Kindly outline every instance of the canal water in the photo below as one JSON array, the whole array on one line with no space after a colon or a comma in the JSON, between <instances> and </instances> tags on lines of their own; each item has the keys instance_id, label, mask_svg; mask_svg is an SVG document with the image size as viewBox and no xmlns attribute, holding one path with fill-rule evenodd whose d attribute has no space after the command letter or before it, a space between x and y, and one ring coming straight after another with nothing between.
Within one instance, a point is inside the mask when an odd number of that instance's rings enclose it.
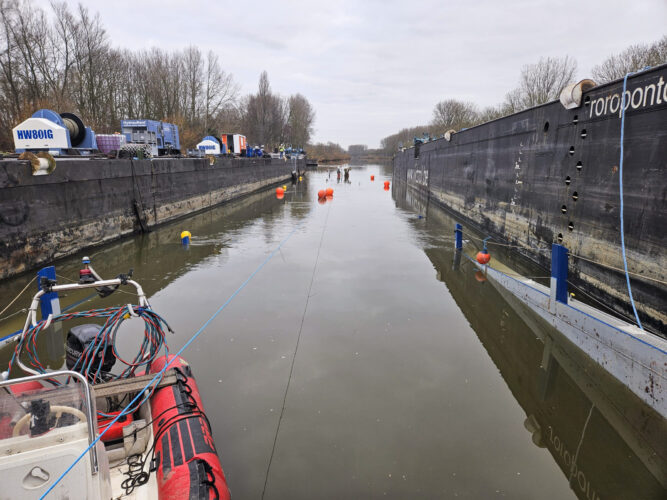
<instances>
[{"instance_id":1,"label":"canal water","mask_svg":"<svg viewBox=\"0 0 667 500\"><path fill-rule=\"evenodd\" d=\"M274 253L183 355L193 367L233 497L245 499L324 498L481 498L544 499L665 498L667 441L666 422L588 360L522 305L493 287L464 257L458 262L452 247L454 218L402 184L385 191L383 181L392 179L390 166L370 165L352 168L349 182L337 181L335 171L309 172L303 182L289 186L283 200L269 190L90 252L96 271L110 277L133 268L153 307L176 331L168 339L174 352ZM27 305L35 287L28 275L0 283L1 308L28 284L28 292L0 318L0 337L20 328L24 319L20 313L4 319ZM61 297L62 307L84 300L78 309L125 303L135 298L117 293L104 300L82 293ZM60 282L77 278L82 254L56 263ZM53 369L63 362L57 347L45 346L44 357ZM137 330L123 329L121 350L132 351ZM515 269L539 279L546 273L514 261ZM318 204L318 189L334 188L333 200ZM182 229L192 232L192 244L184 249L178 238ZM0 351L0 363L5 367L11 352L9 345ZM511 256L494 253L493 258L511 260ZM465 251L477 252L472 240Z\"/></svg>"}]
</instances>

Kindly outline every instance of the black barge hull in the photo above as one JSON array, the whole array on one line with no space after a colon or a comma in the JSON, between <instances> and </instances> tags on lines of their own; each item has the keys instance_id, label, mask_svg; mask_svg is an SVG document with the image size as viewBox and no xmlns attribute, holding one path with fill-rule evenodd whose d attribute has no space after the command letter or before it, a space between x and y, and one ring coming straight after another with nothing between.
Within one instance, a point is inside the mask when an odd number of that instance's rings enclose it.
<instances>
[{"instance_id":1,"label":"black barge hull","mask_svg":"<svg viewBox=\"0 0 667 500\"><path fill-rule=\"evenodd\" d=\"M494 238L517 246L518 251L548 269L550 262L549 247L559 241L578 257L570 258L570 274L573 281L623 315L631 316L621 249L619 175L621 119L620 106L623 80L595 87L584 93L580 107L568 110L558 101L553 102L452 134L449 141L443 138L397 153L394 158L394 179L426 193L431 199ZM667 321L666 301L667 231L667 64L629 77L627 83L627 105L624 139L624 215L626 255L640 317L655 329L664 332Z\"/></svg>"},{"instance_id":2,"label":"black barge hull","mask_svg":"<svg viewBox=\"0 0 667 500\"><path fill-rule=\"evenodd\" d=\"M0 160L0 279L21 273L53 260L133 233L147 231L156 226L215 206L276 184L291 180L295 164L279 159L218 158L213 165L207 159L185 158L158 158L150 160L112 159L82 159L59 159L55 170L51 175L33 176L29 162L10 159ZM305 160L298 160L296 167L299 172L305 171Z\"/></svg>"}]
</instances>

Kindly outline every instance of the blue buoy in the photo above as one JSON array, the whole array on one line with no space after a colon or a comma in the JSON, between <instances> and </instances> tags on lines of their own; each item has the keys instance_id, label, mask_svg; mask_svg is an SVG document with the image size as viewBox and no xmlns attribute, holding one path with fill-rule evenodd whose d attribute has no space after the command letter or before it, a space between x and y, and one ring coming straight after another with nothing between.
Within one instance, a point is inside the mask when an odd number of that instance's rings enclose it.
<instances>
[{"instance_id":1,"label":"blue buoy","mask_svg":"<svg viewBox=\"0 0 667 500\"><path fill-rule=\"evenodd\" d=\"M188 231L184 231L180 234L182 243L184 246L188 246L190 243L191 233Z\"/></svg>"}]
</instances>

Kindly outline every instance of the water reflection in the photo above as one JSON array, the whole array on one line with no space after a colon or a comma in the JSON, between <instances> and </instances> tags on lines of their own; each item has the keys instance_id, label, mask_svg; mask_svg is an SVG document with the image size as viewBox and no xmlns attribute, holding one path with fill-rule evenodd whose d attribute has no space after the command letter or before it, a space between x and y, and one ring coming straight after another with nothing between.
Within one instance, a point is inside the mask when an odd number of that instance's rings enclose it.
<instances>
[{"instance_id":1,"label":"water reflection","mask_svg":"<svg viewBox=\"0 0 667 500\"><path fill-rule=\"evenodd\" d=\"M548 449L575 494L581 499L614 498L664 498L667 481L667 423L663 418L634 395L511 294L490 284L470 262L453 251L453 241L450 245L432 244L444 234L452 234L456 219L434 204L420 191L400 183L394 186L393 195L397 205L423 217L412 221L424 235L424 250L436 270L438 280L445 283L516 399L526 413L524 425L536 446ZM494 258L522 268L522 272L539 274L544 272L501 251L494 251Z\"/></svg>"},{"instance_id":2,"label":"water reflection","mask_svg":"<svg viewBox=\"0 0 667 500\"><path fill-rule=\"evenodd\" d=\"M138 235L83 252L55 262L59 284L77 280L83 254L89 255L97 272L103 277L115 277L118 273L133 270L133 276L142 286L146 295L150 298L182 276L200 267L221 266L227 261L229 248L233 246L240 235L249 230L249 226L256 225L267 242L272 242L284 217L288 217L297 221L306 218L312 207L310 203L304 203L308 196L308 183L292 183L284 201L276 199L273 190L252 194L243 198L159 227L149 233ZM104 307L122 300L135 302L133 294L122 288L109 299L102 299L88 290L60 293L61 308L65 310L76 305L76 310ZM15 305L5 313L5 319L0 321L0 338L22 329L25 319L23 310L37 290L34 282ZM32 272L1 282L0 287L0 304L6 305L35 277ZM59 368L65 359L61 348L54 350L44 345L39 358L50 368ZM0 350L0 366L6 366L13 349L8 346ZM186 229L192 233L191 243L186 247L181 244L180 233ZM66 330L61 332L65 336L69 328L89 320L68 320ZM53 338L49 332L45 332L45 337Z\"/></svg>"}]
</instances>

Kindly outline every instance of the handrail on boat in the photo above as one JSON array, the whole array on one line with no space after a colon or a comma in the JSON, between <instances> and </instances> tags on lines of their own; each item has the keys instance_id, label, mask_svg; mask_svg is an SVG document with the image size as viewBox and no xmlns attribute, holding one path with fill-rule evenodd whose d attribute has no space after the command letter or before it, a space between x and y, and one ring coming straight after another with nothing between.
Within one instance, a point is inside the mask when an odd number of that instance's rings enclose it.
<instances>
[{"instance_id":1,"label":"handrail on boat","mask_svg":"<svg viewBox=\"0 0 667 500\"><path fill-rule=\"evenodd\" d=\"M131 284L136 288L140 307L149 307L145 294L140 284L133 280L129 279L114 278L114 279L100 280L90 283L75 283L60 285L54 285L46 289L39 290L34 296L30 307L28 311L25 323L21 333L17 336L24 337L28 331L31 324L33 327L37 325L37 309L40 303L40 298L47 293L88 288L94 288L106 286L119 286L123 284ZM19 366L26 372L35 375L40 373L24 365L21 361L21 347L16 358ZM49 315L43 328L47 328L50 324L53 316ZM134 314L130 305L127 306L131 314ZM96 278L99 275L95 274Z\"/></svg>"}]
</instances>

